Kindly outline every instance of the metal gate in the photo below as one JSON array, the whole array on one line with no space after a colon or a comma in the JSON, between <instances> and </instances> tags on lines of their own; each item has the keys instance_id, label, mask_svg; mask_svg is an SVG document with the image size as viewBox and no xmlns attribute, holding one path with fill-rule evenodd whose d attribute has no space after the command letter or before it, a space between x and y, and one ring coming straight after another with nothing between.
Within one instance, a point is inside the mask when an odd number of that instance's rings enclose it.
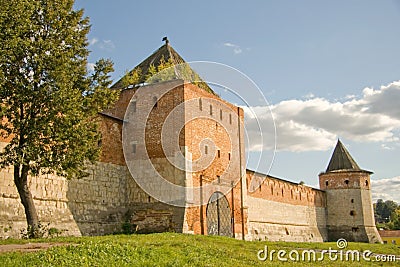
<instances>
[{"instance_id":1,"label":"metal gate","mask_svg":"<svg viewBox=\"0 0 400 267\"><path fill-rule=\"evenodd\" d=\"M227 236L232 237L231 212L231 210L227 198L220 192L214 192L211 196L207 206L207 212L206 210L207 220L207 227L208 235L214 235Z\"/></svg>"}]
</instances>

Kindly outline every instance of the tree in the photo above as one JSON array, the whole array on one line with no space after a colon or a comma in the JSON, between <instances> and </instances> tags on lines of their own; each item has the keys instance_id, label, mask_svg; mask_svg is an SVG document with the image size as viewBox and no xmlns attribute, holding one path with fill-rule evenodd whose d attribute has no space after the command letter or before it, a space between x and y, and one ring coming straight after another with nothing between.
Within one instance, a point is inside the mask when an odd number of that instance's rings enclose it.
<instances>
[{"instance_id":1,"label":"tree","mask_svg":"<svg viewBox=\"0 0 400 267\"><path fill-rule=\"evenodd\" d=\"M391 230L400 230L400 209L395 209L391 214L390 218L391 218L389 222L387 223L387 227Z\"/></svg>"},{"instance_id":2,"label":"tree","mask_svg":"<svg viewBox=\"0 0 400 267\"><path fill-rule=\"evenodd\" d=\"M376 204L374 204L374 206L377 222L380 225L376 225L380 228L394 230L400 230L400 206L395 202L391 200L388 200L384 202L382 199L378 199Z\"/></svg>"},{"instance_id":3,"label":"tree","mask_svg":"<svg viewBox=\"0 0 400 267\"><path fill-rule=\"evenodd\" d=\"M28 176L36 177L41 174L52 173L69 178L85 176L85 163L96 161L99 154L98 141L99 139L97 113L110 105L118 98L118 92L108 89L111 82L108 73L114 69L110 60L101 60L96 64L94 74L88 75L87 71L87 35L90 29L89 19L83 17L83 10L73 10L74 0L0 0L1 7L0 12L0 114L2 121L0 128L1 137L9 142L0 155L0 168L14 166L14 181L26 214L29 236L35 238L39 221L28 183Z\"/></svg>"}]
</instances>

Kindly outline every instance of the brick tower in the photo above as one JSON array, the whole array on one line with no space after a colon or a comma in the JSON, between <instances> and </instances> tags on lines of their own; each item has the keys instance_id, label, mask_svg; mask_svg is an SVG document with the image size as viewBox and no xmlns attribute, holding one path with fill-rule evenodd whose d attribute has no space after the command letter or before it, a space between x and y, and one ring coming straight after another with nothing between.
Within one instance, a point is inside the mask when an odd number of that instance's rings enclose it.
<instances>
[{"instance_id":1,"label":"brick tower","mask_svg":"<svg viewBox=\"0 0 400 267\"><path fill-rule=\"evenodd\" d=\"M132 187L144 190L138 194L134 192L129 197L129 207L134 215L130 222L149 232L173 231L187 233L213 235L221 235L239 238L244 238L246 234L246 216L244 191L246 190L244 141L244 113L242 109L220 98L200 77L171 46L167 38L163 38L166 43L111 87L122 92L114 108L101 113L101 115L118 119L125 124L125 130L121 130L124 144L124 156L122 164L126 163L134 178L129 181ZM104 143L115 145L118 135ZM101 134L106 138L109 132L105 131Z\"/></svg>"},{"instance_id":2,"label":"brick tower","mask_svg":"<svg viewBox=\"0 0 400 267\"><path fill-rule=\"evenodd\" d=\"M326 171L319 175L320 188L326 191L327 221L328 241L335 241L342 238L348 241L377 243L382 241L377 231L375 224L371 195L370 176L372 172L361 169L349 153L339 139L338 141Z\"/></svg>"}]
</instances>

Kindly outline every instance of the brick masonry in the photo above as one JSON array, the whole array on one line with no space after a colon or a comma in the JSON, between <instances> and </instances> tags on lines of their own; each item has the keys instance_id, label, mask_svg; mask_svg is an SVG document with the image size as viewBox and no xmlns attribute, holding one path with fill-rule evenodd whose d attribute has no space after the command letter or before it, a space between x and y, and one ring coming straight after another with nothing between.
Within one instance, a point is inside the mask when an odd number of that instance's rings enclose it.
<instances>
[{"instance_id":1,"label":"brick masonry","mask_svg":"<svg viewBox=\"0 0 400 267\"><path fill-rule=\"evenodd\" d=\"M141 95L138 88L129 88L122 90L121 95L114 108L103 112L99 117L102 136L100 162L87 167L91 174L83 179L69 181L63 178L48 175L30 179L30 186L41 221L61 230L65 229L67 235L101 235L121 231L122 223L129 222L139 233L173 231L196 234L210 235L208 211L213 193L223 191L227 202L232 236L249 240L316 241L330 240L338 237L337 233L344 229L349 233L357 227L360 232L356 240L375 242L372 237L374 224L371 207L369 176L347 174L348 184L341 184L344 177L333 174L320 175L321 190L311 188L266 175L246 170L243 130L244 115L243 110L191 84L185 84L181 79L141 87ZM0 237L18 237L21 229L26 227L24 212L14 185L12 171L7 169L0 171ZM144 140L128 140L128 146L124 152L123 125L127 106L134 101L134 118L138 120L147 115L142 110L151 110L145 124ZM172 184L176 185L203 188L196 191L187 190L180 195L155 181L156 173ZM357 218L351 225L342 215L353 208ZM160 199L166 199L182 204L178 206L164 204ZM141 136L132 128L131 136ZM149 195L149 191L157 192L159 196ZM351 199L356 200L354 205L347 204ZM152 170L145 166L151 161ZM190 164L183 159L192 159ZM138 185L137 180L146 185ZM1 142L2 148L7 143ZM203 205L196 205L200 200ZM348 185L354 186L349 190Z\"/></svg>"},{"instance_id":2,"label":"brick masonry","mask_svg":"<svg viewBox=\"0 0 400 267\"><path fill-rule=\"evenodd\" d=\"M328 240L334 241L341 237L349 241L367 241L373 243L382 241L377 230L375 225L370 186L370 172L366 171L354 171L325 173L319 175L320 188L324 189L326 193L327 203L327 220Z\"/></svg>"}]
</instances>

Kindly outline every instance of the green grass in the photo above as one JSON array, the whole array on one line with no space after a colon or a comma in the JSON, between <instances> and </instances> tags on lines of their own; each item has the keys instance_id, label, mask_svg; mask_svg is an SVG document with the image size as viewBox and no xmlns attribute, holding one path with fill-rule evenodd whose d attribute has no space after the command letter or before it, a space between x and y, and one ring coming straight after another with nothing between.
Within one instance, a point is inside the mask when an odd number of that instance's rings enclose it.
<instances>
[{"instance_id":1,"label":"green grass","mask_svg":"<svg viewBox=\"0 0 400 267\"><path fill-rule=\"evenodd\" d=\"M327 266L348 266L350 262L330 261L327 256L323 262L280 262L275 253L274 260L259 261L257 257L257 252L267 246L269 251L282 249L288 251L295 249L301 253L302 249L336 249L336 243L302 243L280 242L251 242L236 240L231 238L170 233L139 235L120 235L96 237L72 237L36 240L35 242L68 243L68 245L60 247L53 247L44 251L23 253L19 252L0 253L0 266L275 266L279 265L288 266L307 266L323 264ZM348 249L363 251L369 250L375 253L400 255L400 246L390 245L355 243L349 243ZM367 262L362 260L358 262L351 262L352 266L398 266L400 262L392 263ZM32 240L18 240L16 243L32 242ZM15 243L7 240L3 240L0 244Z\"/></svg>"}]
</instances>

